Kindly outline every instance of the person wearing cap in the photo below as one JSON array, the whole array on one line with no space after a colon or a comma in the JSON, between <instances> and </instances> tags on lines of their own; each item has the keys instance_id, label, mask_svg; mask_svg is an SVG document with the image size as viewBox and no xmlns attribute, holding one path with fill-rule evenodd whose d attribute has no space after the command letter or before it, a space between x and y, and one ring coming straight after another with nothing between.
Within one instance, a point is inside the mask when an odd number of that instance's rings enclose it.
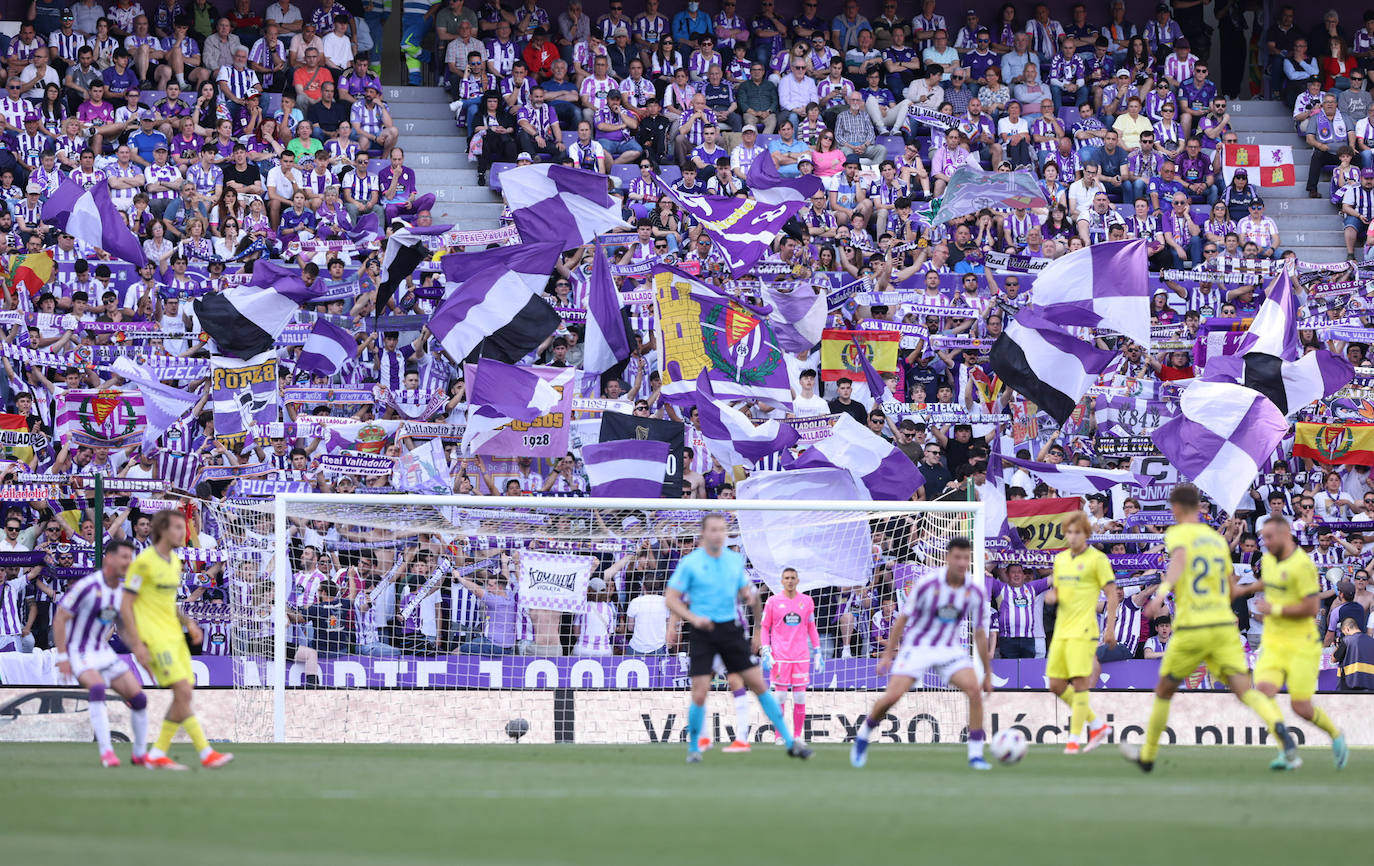
<instances>
[{"instance_id":1,"label":"person wearing cap","mask_svg":"<svg viewBox=\"0 0 1374 866\"><path fill-rule=\"evenodd\" d=\"M629 61L638 57L638 51L630 44L630 32L627 26L623 24L615 27L611 32L606 48L606 55L609 61L611 74L618 80L625 78L629 73Z\"/></svg>"},{"instance_id":2,"label":"person wearing cap","mask_svg":"<svg viewBox=\"0 0 1374 866\"><path fill-rule=\"evenodd\" d=\"M349 113L349 119L357 137L360 150L367 151L377 148L385 152L396 143L399 137L399 132L387 106L380 98L380 87L375 84L369 84L364 91L364 99L354 102Z\"/></svg>"},{"instance_id":3,"label":"person wearing cap","mask_svg":"<svg viewBox=\"0 0 1374 866\"><path fill-rule=\"evenodd\" d=\"M1163 76L1173 90L1177 90L1193 76L1195 66L1200 62L1198 57L1191 53L1191 42L1186 38L1178 38L1172 46L1172 53L1162 59Z\"/></svg>"},{"instance_id":4,"label":"person wearing cap","mask_svg":"<svg viewBox=\"0 0 1374 866\"><path fill-rule=\"evenodd\" d=\"M1263 200L1256 200L1249 205L1249 214L1237 222L1236 232L1243 244L1254 243L1259 249L1260 255L1266 258L1275 258L1280 241L1278 228L1273 219L1264 215L1265 206Z\"/></svg>"},{"instance_id":5,"label":"person wearing cap","mask_svg":"<svg viewBox=\"0 0 1374 866\"><path fill-rule=\"evenodd\" d=\"M758 128L752 124L745 124L742 129L740 144L731 149L730 156L731 169L737 177L743 178L747 176L754 159L765 153L766 149L757 143Z\"/></svg>"},{"instance_id":6,"label":"person wearing cap","mask_svg":"<svg viewBox=\"0 0 1374 866\"><path fill-rule=\"evenodd\" d=\"M141 109L138 115L139 129L131 134L128 139L128 143L134 150L134 161L141 166L146 166L152 163L155 150L160 146L166 148L168 144L168 139L164 134L155 128L156 117L150 109Z\"/></svg>"},{"instance_id":7,"label":"person wearing cap","mask_svg":"<svg viewBox=\"0 0 1374 866\"><path fill-rule=\"evenodd\" d=\"M632 112L625 108L620 90L611 90L607 92L604 106L595 111L594 120L597 140L611 159L613 164L626 164L636 161L644 155L633 135L638 126L638 122Z\"/></svg>"},{"instance_id":8,"label":"person wearing cap","mask_svg":"<svg viewBox=\"0 0 1374 866\"><path fill-rule=\"evenodd\" d=\"M1162 2L1156 5L1154 18L1147 23L1142 33L1153 55L1158 58L1171 53L1175 42L1184 36L1178 23L1172 19L1171 9L1168 3Z\"/></svg>"},{"instance_id":9,"label":"person wearing cap","mask_svg":"<svg viewBox=\"0 0 1374 866\"><path fill-rule=\"evenodd\" d=\"M144 191L150 196L150 209L156 217L161 218L167 211L170 204L177 199L183 180L182 173L175 164L169 162L169 150L167 144L155 145L151 163L144 167L145 184Z\"/></svg>"}]
</instances>

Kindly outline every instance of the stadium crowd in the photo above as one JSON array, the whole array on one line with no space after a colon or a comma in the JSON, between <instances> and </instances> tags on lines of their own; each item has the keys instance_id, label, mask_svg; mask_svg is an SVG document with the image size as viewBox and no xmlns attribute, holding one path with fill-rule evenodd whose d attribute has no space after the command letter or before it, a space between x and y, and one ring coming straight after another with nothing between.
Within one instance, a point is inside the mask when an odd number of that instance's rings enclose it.
<instances>
[{"instance_id":1,"label":"stadium crowd","mask_svg":"<svg viewBox=\"0 0 1374 866\"><path fill-rule=\"evenodd\" d=\"M596 255L624 268L661 258L732 290L712 235L665 190L751 199L751 164L764 159L788 182L815 175L823 184L773 242L758 275L810 281L821 293L863 287L826 314L829 327L902 333L886 401L874 399L860 372L826 370L818 348L786 354L792 408L742 403L754 421L848 415L908 457L922 475L915 499L1059 499L1051 481L1020 468L989 481L990 442L1036 462L1136 471L1155 451L1108 451L1103 440L1148 437L1177 383L1194 377L1210 321L1240 322L1258 311L1264 287L1222 277L1270 274L1286 258L1279 229L1242 168L1225 181L1221 145L1236 142L1227 106L1250 93L1249 63L1263 63L1264 92L1293 103L1295 123L1315 148L1309 191L1329 163L1352 258L1374 216L1374 117L1366 75L1374 66L1374 11L1356 28L1332 11L1305 37L1283 6L1248 54L1251 19L1242 0L1217 0L1213 31L1199 2L1073 4L1062 23L1045 3L1003 4L992 17L929 0L913 15L894 0L821 9L811 0L785 12L764 0L753 10L610 0L604 11L522 4L404 1L402 52L413 84L428 63L440 76L483 182L495 187L508 164L559 163L605 174L633 238L569 250L549 275L545 298L564 320L520 360L573 371L581 419L612 412L676 426L683 440L681 497L729 499L752 467L723 464L701 433L696 408L665 400L650 304L633 304L634 352L607 373L582 375L587 297ZM185 562L187 603L232 603L207 499L250 496L248 480L328 492L397 491L391 473L363 474L321 458L356 449L400 461L442 427L444 488L493 496L585 495L590 488L576 435L563 456L461 455L453 431L470 417L463 358L450 357L423 321L443 295L438 265L419 268L377 309L387 235L406 227L431 227L435 196L417 185L374 64L385 5L254 3L51 3L39 0L2 53L0 258L4 261L5 538L0 539L0 650L49 647L49 614L67 582L91 564L97 533L147 546L148 514L172 499L192 513L197 539ZM292 546L294 640L324 653L664 653L681 640L662 600L664 582L691 539L657 536L600 561L586 612L553 624L520 622L508 559L477 547L456 555L439 542L295 520ZM987 350L1033 293L1034 274L1047 262L1097 242L1145 239L1153 272L1168 271L1151 303L1160 346L1098 336L1121 359L1071 421L1057 426L997 380ZM303 340L278 340L276 420L231 437L211 388L199 303L267 260L340 290L304 312L347 321L354 353L327 376L298 367ZM1292 457L1292 435L1264 467L1245 509L1207 514L1233 545L1238 573L1249 574L1265 516L1284 514L1324 571L1323 631L1336 643L1347 617L1367 629L1371 553L1355 523L1374 519L1370 468ZM1123 555L1124 614L1105 660L1158 656L1169 637L1168 620L1140 621L1161 526L1130 517L1164 510L1165 492L1108 490L1083 502L1109 553ZM151 445L134 436L94 445L71 431L113 409L65 393L137 387L110 368L123 355L200 398ZM813 591L828 651L843 657L880 649L903 589L891 576L906 530L884 536L867 586ZM989 552L1003 658L1042 656L1054 610L1042 610L1047 559ZM43 204L70 183L88 191L103 182L147 260L139 268L52 224ZM962 165L1033 175L1045 207L989 207L932 222ZM1326 316L1324 285L1354 276L1363 300L1362 273L1299 264L1301 315ZM1298 332L1304 347L1329 346L1372 377L1361 340L1321 341L1315 328ZM309 415L382 431L342 445ZM95 475L111 480L101 528L90 506ZM1240 630L1254 641L1263 621L1239 604ZM367 389L353 404L319 398L327 389ZM460 567L421 595L441 559ZM617 276L624 292L640 287L643 277ZM1126 410L1111 398L1148 394ZM907 291L898 304L870 296ZM435 260L454 247L437 237Z\"/></svg>"}]
</instances>

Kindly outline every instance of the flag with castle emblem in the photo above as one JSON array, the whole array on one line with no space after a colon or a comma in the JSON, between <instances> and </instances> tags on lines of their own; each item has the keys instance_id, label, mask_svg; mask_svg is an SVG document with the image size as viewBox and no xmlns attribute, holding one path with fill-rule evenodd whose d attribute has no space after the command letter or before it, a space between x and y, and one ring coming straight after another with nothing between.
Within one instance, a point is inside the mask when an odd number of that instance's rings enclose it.
<instances>
[{"instance_id":1,"label":"flag with castle emblem","mask_svg":"<svg viewBox=\"0 0 1374 866\"><path fill-rule=\"evenodd\" d=\"M1290 187L1296 184L1294 161L1291 146L1282 146L1245 144L1247 145L1225 145L1223 167L1225 182L1229 185L1237 169L1245 168L1249 183L1263 188Z\"/></svg>"}]
</instances>

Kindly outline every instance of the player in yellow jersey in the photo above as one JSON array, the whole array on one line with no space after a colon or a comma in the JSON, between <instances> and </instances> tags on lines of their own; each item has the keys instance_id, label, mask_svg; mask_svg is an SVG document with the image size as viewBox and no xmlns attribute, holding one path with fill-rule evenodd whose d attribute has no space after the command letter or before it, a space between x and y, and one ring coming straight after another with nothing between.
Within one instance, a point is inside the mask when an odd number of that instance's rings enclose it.
<instances>
[{"instance_id":1,"label":"player in yellow jersey","mask_svg":"<svg viewBox=\"0 0 1374 866\"><path fill-rule=\"evenodd\" d=\"M1265 597L1256 602L1256 610L1265 617L1260 652L1253 672L1257 688L1272 699L1286 683L1292 708L1298 716L1314 723L1332 738L1333 758L1337 769L1343 769L1348 761L1348 747L1341 732L1327 714L1312 702L1322 657L1322 647L1316 625L1320 588L1316 568L1309 555L1296 545L1286 518L1270 516L1262 529L1266 550L1260 565L1261 582L1245 588L1261 587ZM1270 766L1277 770L1295 769L1302 763L1280 755Z\"/></svg>"},{"instance_id":2,"label":"player in yellow jersey","mask_svg":"<svg viewBox=\"0 0 1374 866\"><path fill-rule=\"evenodd\" d=\"M1159 614L1164 598L1172 591L1175 595L1176 615L1173 621L1173 636L1162 659L1156 695L1142 745L1121 744L1122 754L1146 772L1152 771L1158 751L1160 737L1167 723L1171 700L1180 682L1204 662L1214 678L1225 680L1232 692L1263 719L1289 761L1297 760L1297 749L1274 699L1253 688L1230 601L1243 593L1237 593L1228 544L1215 530L1199 522L1200 495L1196 486L1181 483L1171 492L1170 505L1176 523L1165 532L1165 546L1170 558L1166 573L1157 593L1143 612L1148 620Z\"/></svg>"},{"instance_id":3,"label":"player in yellow jersey","mask_svg":"<svg viewBox=\"0 0 1374 866\"><path fill-rule=\"evenodd\" d=\"M182 581L182 563L175 551L186 543L186 522L183 514L168 508L154 515L151 524L152 544L135 557L126 574L121 614L121 638L133 651L139 663L153 675L160 687L171 687L173 698L154 746L149 752L144 765L154 769L186 770L185 766L171 760L166 753L178 728L184 728L198 751L203 767L221 768L233 759L233 754L219 753L211 747L191 707L193 684L190 656L183 630L183 624L196 642L200 640L200 630L196 623L180 614L176 605L177 591Z\"/></svg>"},{"instance_id":4,"label":"player in yellow jersey","mask_svg":"<svg viewBox=\"0 0 1374 866\"><path fill-rule=\"evenodd\" d=\"M1114 584L1114 575L1105 554L1087 544L1092 529L1087 515L1080 511L1066 516L1061 527L1069 547L1057 555L1054 562L1051 588L1045 595L1046 603L1058 603L1054 634L1049 649L1046 669L1050 690L1071 707L1069 736L1064 754L1076 754L1093 750L1105 740L1112 728L1105 723L1094 725L1095 716L1090 706L1091 679L1100 632L1097 619L1097 604L1101 591ZM1105 633L1109 645L1115 645L1115 627L1120 598L1113 592L1108 592L1107 629ZM1088 728L1086 743L1081 740L1085 724Z\"/></svg>"}]
</instances>

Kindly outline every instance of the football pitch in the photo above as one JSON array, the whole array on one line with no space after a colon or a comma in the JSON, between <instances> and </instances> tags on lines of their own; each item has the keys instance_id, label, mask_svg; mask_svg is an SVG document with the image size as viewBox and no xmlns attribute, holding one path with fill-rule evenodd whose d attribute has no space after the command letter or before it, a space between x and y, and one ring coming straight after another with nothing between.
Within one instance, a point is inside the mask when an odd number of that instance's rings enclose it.
<instances>
[{"instance_id":1,"label":"football pitch","mask_svg":"<svg viewBox=\"0 0 1374 866\"><path fill-rule=\"evenodd\" d=\"M692 864L1023 864L1202 863L1295 864L1363 855L1373 751L1356 750L1346 771L1336 772L1326 748L1304 749L1305 767L1287 775L1268 771L1269 748L1168 747L1149 777L1120 759L1113 745L1077 759L1061 756L1053 746L1033 747L1023 763L979 774L966 769L963 747L875 744L865 770L851 769L844 747L822 747L808 764L788 759L780 748L756 745L749 755L707 754L703 765L687 766L679 746L234 746L237 762L222 771L150 772L127 764L113 770L100 769L92 745L4 743L0 745L0 846L5 863L37 862L190 866L280 864ZM194 754L185 745L173 747L174 757L189 762Z\"/></svg>"}]
</instances>

